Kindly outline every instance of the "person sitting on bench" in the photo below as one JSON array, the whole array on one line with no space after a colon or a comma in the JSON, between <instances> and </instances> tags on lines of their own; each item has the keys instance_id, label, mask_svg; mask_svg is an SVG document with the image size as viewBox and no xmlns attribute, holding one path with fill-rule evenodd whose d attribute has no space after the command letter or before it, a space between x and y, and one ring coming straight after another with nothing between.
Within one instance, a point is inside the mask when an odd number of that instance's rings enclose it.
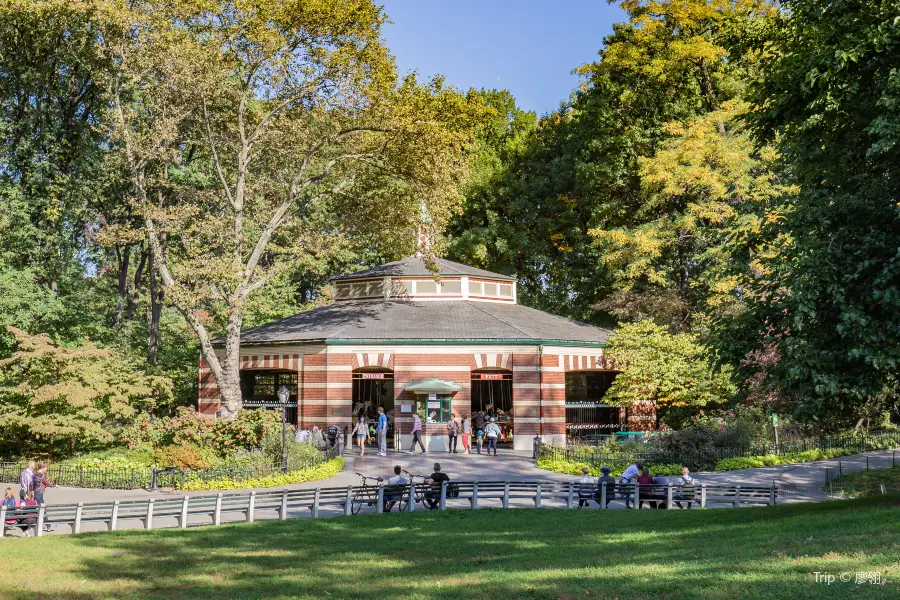
<instances>
[{"instance_id":1,"label":"person sitting on bench","mask_svg":"<svg viewBox=\"0 0 900 600\"><path fill-rule=\"evenodd\" d=\"M605 465L601 467L601 475L598 480L597 485L596 500L598 504L602 503L602 487L605 482L606 486L606 507L608 507L609 503L616 498L615 485L616 487L616 481L614 477L610 475L612 469L608 466Z\"/></svg>"},{"instance_id":2,"label":"person sitting on bench","mask_svg":"<svg viewBox=\"0 0 900 600\"><path fill-rule=\"evenodd\" d=\"M429 478L423 482L427 484L431 484L431 490L425 493L425 502L431 510L439 508L440 493L442 482L446 481L449 485L450 480L449 476L441 471L441 466L438 462L433 464L434 471Z\"/></svg>"},{"instance_id":3,"label":"person sitting on bench","mask_svg":"<svg viewBox=\"0 0 900 600\"><path fill-rule=\"evenodd\" d=\"M589 505L591 499L594 498L596 487L595 481L590 476L589 469L586 467L582 467L582 477L575 481L578 485L579 508Z\"/></svg>"},{"instance_id":4,"label":"person sitting on bench","mask_svg":"<svg viewBox=\"0 0 900 600\"><path fill-rule=\"evenodd\" d=\"M409 480L402 475L402 469L400 465L394 466L394 476L388 480L388 486L391 486L390 489L385 489L384 496L384 512L390 512L394 505L403 498L403 488L409 484Z\"/></svg>"}]
</instances>

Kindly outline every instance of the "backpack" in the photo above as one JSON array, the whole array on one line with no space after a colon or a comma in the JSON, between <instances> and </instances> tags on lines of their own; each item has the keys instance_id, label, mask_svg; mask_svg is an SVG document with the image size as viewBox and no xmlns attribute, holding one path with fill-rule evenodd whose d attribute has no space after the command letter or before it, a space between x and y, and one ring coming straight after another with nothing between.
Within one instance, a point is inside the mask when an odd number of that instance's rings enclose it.
<instances>
[{"instance_id":1,"label":"backpack","mask_svg":"<svg viewBox=\"0 0 900 600\"><path fill-rule=\"evenodd\" d=\"M460 494L460 490L458 484L452 483L448 485L447 492L447 498L458 498Z\"/></svg>"}]
</instances>

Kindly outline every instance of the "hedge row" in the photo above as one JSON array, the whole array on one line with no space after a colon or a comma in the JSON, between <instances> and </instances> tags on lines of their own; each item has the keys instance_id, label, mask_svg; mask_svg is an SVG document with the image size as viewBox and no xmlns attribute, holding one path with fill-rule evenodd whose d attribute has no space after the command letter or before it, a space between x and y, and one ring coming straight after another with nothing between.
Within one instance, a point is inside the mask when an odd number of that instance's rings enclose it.
<instances>
[{"instance_id":1,"label":"hedge row","mask_svg":"<svg viewBox=\"0 0 900 600\"><path fill-rule=\"evenodd\" d=\"M714 471L726 471L826 460L848 455L847 449L837 448L823 450L817 449L789 455L767 455L720 459L715 464ZM600 465L586 462L566 460L558 456L542 455L536 463L538 467L555 472L576 475L581 475L583 466L588 468L592 476L599 476ZM681 465L669 463L655 463L647 460L646 465L653 475L676 475L681 473ZM608 464L612 470L612 475L619 476L631 463L629 462L612 462Z\"/></svg>"},{"instance_id":2,"label":"hedge row","mask_svg":"<svg viewBox=\"0 0 900 600\"><path fill-rule=\"evenodd\" d=\"M227 477L211 479L192 479L189 474L184 481L177 484L178 489L188 491L217 491L256 488L266 488L283 486L330 478L338 474L344 467L344 458L339 456L318 465L285 473L278 473L260 477L235 479Z\"/></svg>"},{"instance_id":3,"label":"hedge row","mask_svg":"<svg viewBox=\"0 0 900 600\"><path fill-rule=\"evenodd\" d=\"M584 462L575 462L544 455L538 459L536 465L540 468L555 472L574 475L581 475L583 468L588 467L591 476L599 476L601 466ZM681 471L681 464L647 462L646 465L653 475L679 475ZM631 463L612 463L607 465L611 468L611 475L620 476Z\"/></svg>"}]
</instances>

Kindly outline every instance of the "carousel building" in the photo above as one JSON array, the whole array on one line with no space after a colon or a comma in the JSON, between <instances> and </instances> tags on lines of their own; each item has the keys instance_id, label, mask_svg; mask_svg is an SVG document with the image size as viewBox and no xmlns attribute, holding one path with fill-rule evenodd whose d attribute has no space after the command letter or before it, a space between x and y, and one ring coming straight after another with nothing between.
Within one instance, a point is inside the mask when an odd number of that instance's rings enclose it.
<instances>
[{"instance_id":1,"label":"carousel building","mask_svg":"<svg viewBox=\"0 0 900 600\"><path fill-rule=\"evenodd\" d=\"M602 350L611 331L563 318L517 304L516 279L438 258L438 279L420 256L411 257L333 279L334 301L329 305L244 331L241 340L241 387L245 407L280 407L276 393L283 384L290 390L289 416L299 428L350 425L361 414L374 423L377 408L382 406L390 419L389 440L397 448L408 449L413 411L424 417L424 442L429 450L447 449L446 425L452 413L459 417L482 412L497 419L503 432L502 440L520 449L530 449L535 435L550 444L563 445L567 435L651 429L655 422L652 406L610 407L602 401L617 372ZM214 416L219 410L218 391L211 373L200 361L199 411Z\"/></svg>"}]
</instances>

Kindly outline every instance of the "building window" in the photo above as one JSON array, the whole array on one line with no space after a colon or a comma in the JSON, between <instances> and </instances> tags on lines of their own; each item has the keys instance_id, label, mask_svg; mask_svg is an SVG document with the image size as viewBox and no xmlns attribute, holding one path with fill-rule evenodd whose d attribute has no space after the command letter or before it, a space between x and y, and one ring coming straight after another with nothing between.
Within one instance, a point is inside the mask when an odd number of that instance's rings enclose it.
<instances>
[{"instance_id":1,"label":"building window","mask_svg":"<svg viewBox=\"0 0 900 600\"><path fill-rule=\"evenodd\" d=\"M425 423L432 424L439 424L448 422L450 419L452 394L416 394L416 411Z\"/></svg>"},{"instance_id":2,"label":"building window","mask_svg":"<svg viewBox=\"0 0 900 600\"><path fill-rule=\"evenodd\" d=\"M478 280L474 280L470 279L469 282L469 295L479 296L483 295L482 282Z\"/></svg>"},{"instance_id":3,"label":"building window","mask_svg":"<svg viewBox=\"0 0 900 600\"><path fill-rule=\"evenodd\" d=\"M499 284L499 296L507 298L513 298L513 293L512 284Z\"/></svg>"},{"instance_id":4,"label":"building window","mask_svg":"<svg viewBox=\"0 0 900 600\"><path fill-rule=\"evenodd\" d=\"M484 282L484 296L489 297L496 297L499 295L498 290L498 284L494 283Z\"/></svg>"},{"instance_id":5,"label":"building window","mask_svg":"<svg viewBox=\"0 0 900 600\"><path fill-rule=\"evenodd\" d=\"M415 281L415 291L416 295L429 294L438 294L438 287L436 282L432 280L425 280L423 281Z\"/></svg>"},{"instance_id":6,"label":"building window","mask_svg":"<svg viewBox=\"0 0 900 600\"><path fill-rule=\"evenodd\" d=\"M462 293L462 288L460 280L446 280L441 282L440 294L459 295Z\"/></svg>"}]
</instances>

